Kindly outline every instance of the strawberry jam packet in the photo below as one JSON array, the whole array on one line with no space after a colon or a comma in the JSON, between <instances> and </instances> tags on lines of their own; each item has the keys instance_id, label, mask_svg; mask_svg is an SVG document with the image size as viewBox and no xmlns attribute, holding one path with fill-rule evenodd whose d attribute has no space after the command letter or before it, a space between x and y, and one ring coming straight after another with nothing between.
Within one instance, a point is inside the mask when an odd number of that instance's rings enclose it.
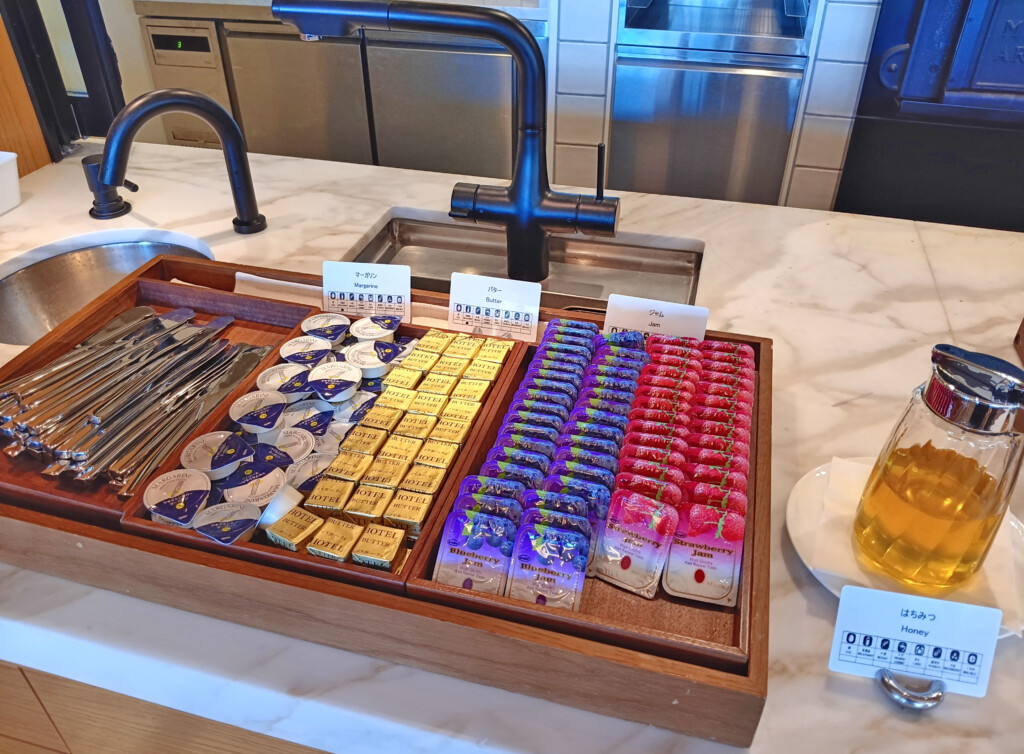
<instances>
[{"instance_id":1,"label":"strawberry jam packet","mask_svg":"<svg viewBox=\"0 0 1024 754\"><path fill-rule=\"evenodd\" d=\"M657 502L637 493L619 489L612 497L607 522L595 560L596 575L607 582L649 599L654 599L668 555L670 545L679 520L679 514L671 505Z\"/></svg>"},{"instance_id":2,"label":"strawberry jam packet","mask_svg":"<svg viewBox=\"0 0 1024 754\"><path fill-rule=\"evenodd\" d=\"M521 526L517 535L505 593L510 598L534 604L578 611L582 598L589 546L588 538L577 531L569 531L540 523Z\"/></svg>"},{"instance_id":3,"label":"strawberry jam packet","mask_svg":"<svg viewBox=\"0 0 1024 754\"><path fill-rule=\"evenodd\" d=\"M516 525L507 519L478 512L464 511L452 511L446 522L433 575L433 579L441 583L474 591L496 594L504 593L510 560L514 547L516 531Z\"/></svg>"},{"instance_id":4,"label":"strawberry jam packet","mask_svg":"<svg viewBox=\"0 0 1024 754\"><path fill-rule=\"evenodd\" d=\"M745 518L734 511L699 504L684 507L669 552L668 560L662 580L662 585L666 592L675 596L719 605L732 606L737 603L745 528Z\"/></svg>"}]
</instances>

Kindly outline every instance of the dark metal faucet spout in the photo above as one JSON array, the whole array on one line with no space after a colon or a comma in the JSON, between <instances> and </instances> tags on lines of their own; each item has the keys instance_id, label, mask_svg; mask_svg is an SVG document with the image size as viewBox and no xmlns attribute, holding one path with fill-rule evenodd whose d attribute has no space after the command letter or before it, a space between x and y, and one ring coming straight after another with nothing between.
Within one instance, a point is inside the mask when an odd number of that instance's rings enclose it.
<instances>
[{"instance_id":1,"label":"dark metal faucet spout","mask_svg":"<svg viewBox=\"0 0 1024 754\"><path fill-rule=\"evenodd\" d=\"M92 155L83 159L83 165L94 199L91 216L101 219L120 216L130 211L130 206L118 195L117 188L124 186L134 191L138 188L125 180L131 144L140 128L153 117L169 112L186 112L201 118L213 128L219 138L224 153L236 214L233 224L237 233L256 233L266 228L266 220L259 212L251 177L244 137L236 121L222 106L207 96L185 89L165 89L148 92L132 101L115 118L108 132L102 158Z\"/></svg>"},{"instance_id":2,"label":"dark metal faucet spout","mask_svg":"<svg viewBox=\"0 0 1024 754\"><path fill-rule=\"evenodd\" d=\"M548 233L584 232L602 235L614 235L618 217L618 199L552 192L547 171L546 144L546 92L544 59L537 41L521 22L502 11L461 5L409 2L402 0L274 0L272 10L276 17L296 26L306 39L347 36L357 32L359 28L443 33L488 39L500 44L510 52L517 69L517 99L516 160L510 185L506 187L458 183L453 190L450 216L470 221L501 224L506 229L509 278L536 281L547 278L549 266Z\"/></svg>"}]
</instances>

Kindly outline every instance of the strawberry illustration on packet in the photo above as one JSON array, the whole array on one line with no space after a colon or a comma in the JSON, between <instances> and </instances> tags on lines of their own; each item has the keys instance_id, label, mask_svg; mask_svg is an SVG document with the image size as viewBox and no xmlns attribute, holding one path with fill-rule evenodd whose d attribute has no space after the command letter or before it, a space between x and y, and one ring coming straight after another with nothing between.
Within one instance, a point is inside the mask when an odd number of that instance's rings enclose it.
<instances>
[{"instance_id":1,"label":"strawberry illustration on packet","mask_svg":"<svg viewBox=\"0 0 1024 754\"><path fill-rule=\"evenodd\" d=\"M735 605L738 596L743 545L746 527L745 517L735 510L699 503L681 505L678 525L669 550L668 559L662 578L662 586L670 595L725 606Z\"/></svg>"}]
</instances>

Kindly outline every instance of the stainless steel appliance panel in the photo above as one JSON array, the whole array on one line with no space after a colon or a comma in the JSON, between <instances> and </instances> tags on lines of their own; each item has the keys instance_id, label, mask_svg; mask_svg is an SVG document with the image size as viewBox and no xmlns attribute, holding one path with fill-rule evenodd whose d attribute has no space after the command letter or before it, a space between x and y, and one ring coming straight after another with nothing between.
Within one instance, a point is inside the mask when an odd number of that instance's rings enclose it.
<instances>
[{"instance_id":1,"label":"stainless steel appliance panel","mask_svg":"<svg viewBox=\"0 0 1024 754\"><path fill-rule=\"evenodd\" d=\"M617 61L607 188L614 189L771 204L777 203L785 168L804 65L804 59L620 47Z\"/></svg>"},{"instance_id":2,"label":"stainless steel appliance panel","mask_svg":"<svg viewBox=\"0 0 1024 754\"><path fill-rule=\"evenodd\" d=\"M449 37L380 32L367 33L367 56L379 165L501 178L510 178L512 164L513 92L513 66L511 56L501 48L495 46L451 44Z\"/></svg>"},{"instance_id":3,"label":"stainless steel appliance panel","mask_svg":"<svg viewBox=\"0 0 1024 754\"><path fill-rule=\"evenodd\" d=\"M251 152L368 164L372 163L370 132L358 39L302 41L294 30L279 24L225 24L228 54L239 118Z\"/></svg>"}]
</instances>

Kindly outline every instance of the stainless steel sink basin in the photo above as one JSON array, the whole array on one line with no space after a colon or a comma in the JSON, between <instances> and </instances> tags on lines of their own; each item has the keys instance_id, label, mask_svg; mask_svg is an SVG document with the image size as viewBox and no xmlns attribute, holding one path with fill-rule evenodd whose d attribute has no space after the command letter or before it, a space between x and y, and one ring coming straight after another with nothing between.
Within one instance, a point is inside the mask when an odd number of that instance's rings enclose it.
<instances>
[{"instance_id":1,"label":"stainless steel sink basin","mask_svg":"<svg viewBox=\"0 0 1024 754\"><path fill-rule=\"evenodd\" d=\"M0 279L0 342L15 345L27 345L34 342L147 261L160 254L207 258L207 254L179 244L153 241L124 241L82 247L42 258Z\"/></svg>"},{"instance_id":2,"label":"stainless steel sink basin","mask_svg":"<svg viewBox=\"0 0 1024 754\"><path fill-rule=\"evenodd\" d=\"M621 234L613 238L597 238L578 235L552 236L550 275L542 284L542 306L574 310L605 311L610 292L684 303L694 303L704 245L703 241ZM503 230L491 227L400 218L393 218L361 248L353 261L389 264L406 264L411 266L413 287L442 292L449 291L451 272L460 272L506 278L506 246Z\"/></svg>"}]
</instances>

